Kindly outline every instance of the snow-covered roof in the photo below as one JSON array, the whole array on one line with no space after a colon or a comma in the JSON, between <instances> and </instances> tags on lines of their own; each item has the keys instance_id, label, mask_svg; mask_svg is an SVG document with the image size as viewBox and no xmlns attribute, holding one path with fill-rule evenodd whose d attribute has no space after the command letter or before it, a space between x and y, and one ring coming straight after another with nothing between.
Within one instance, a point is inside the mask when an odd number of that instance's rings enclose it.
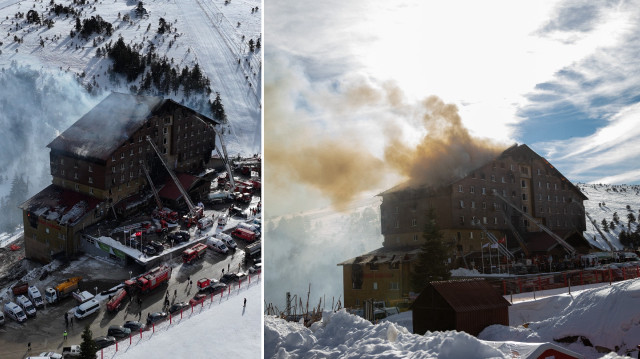
<instances>
[{"instance_id":1,"label":"snow-covered roof","mask_svg":"<svg viewBox=\"0 0 640 359\"><path fill-rule=\"evenodd\" d=\"M164 99L160 97L133 95L113 92L46 146L52 149L73 154L80 157L105 160L151 117L167 104L171 104L182 108L196 115L200 118L214 124L217 122L188 108L181 105L170 99Z\"/></svg>"},{"instance_id":2,"label":"snow-covered roof","mask_svg":"<svg viewBox=\"0 0 640 359\"><path fill-rule=\"evenodd\" d=\"M62 188L52 184L47 187L23 203L20 208L33 214L39 217L42 216L51 221L56 221L62 225L73 225L79 221L86 214L94 209L101 202L97 198L81 193Z\"/></svg>"}]
</instances>

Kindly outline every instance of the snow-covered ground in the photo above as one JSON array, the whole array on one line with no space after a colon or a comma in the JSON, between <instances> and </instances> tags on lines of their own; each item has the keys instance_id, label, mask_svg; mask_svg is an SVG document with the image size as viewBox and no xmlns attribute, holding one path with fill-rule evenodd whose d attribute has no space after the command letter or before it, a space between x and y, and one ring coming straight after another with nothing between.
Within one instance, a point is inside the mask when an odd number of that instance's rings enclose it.
<instances>
[{"instance_id":1,"label":"snow-covered ground","mask_svg":"<svg viewBox=\"0 0 640 359\"><path fill-rule=\"evenodd\" d=\"M265 316L265 358L310 358L314 357L339 358L402 358L406 357L427 358L513 358L515 353L526 359L524 354L531 352L536 343L551 343L583 355L586 359L597 358L622 358L629 352L633 357L637 356L636 346L640 340L640 315L637 310L640 293L640 280L629 280L596 288L577 290L568 293L517 303L510 307L510 326L493 325L487 328L476 338L462 332L427 332L424 336L411 334L412 327L411 312L404 312L376 325L343 311L335 313L324 312L323 321L306 328L298 323L292 323L270 316ZM594 346L586 346L580 343L562 344L553 340L582 335ZM604 354L597 351L596 346L613 349L617 349L617 353Z\"/></svg>"},{"instance_id":2,"label":"snow-covered ground","mask_svg":"<svg viewBox=\"0 0 640 359\"><path fill-rule=\"evenodd\" d=\"M222 300L218 294L212 301L207 300L203 307L196 307L193 313L185 314L182 319L178 317L172 319L172 323L166 321L156 326L154 332L143 332L142 339L138 336L133 337L131 346L127 338L119 343L117 353L114 346L106 347L103 352L104 358L188 358L192 359L217 357L236 358L261 358L261 333L256 328L262 317L261 281L255 281L248 285L245 281L240 289L233 289L229 296L226 292ZM243 307L245 297L248 303Z\"/></svg>"},{"instance_id":3,"label":"snow-covered ground","mask_svg":"<svg viewBox=\"0 0 640 359\"><path fill-rule=\"evenodd\" d=\"M8 246L12 244L18 240L23 234L23 228L21 227L12 233L0 233L0 248L3 248Z\"/></svg>"}]
</instances>

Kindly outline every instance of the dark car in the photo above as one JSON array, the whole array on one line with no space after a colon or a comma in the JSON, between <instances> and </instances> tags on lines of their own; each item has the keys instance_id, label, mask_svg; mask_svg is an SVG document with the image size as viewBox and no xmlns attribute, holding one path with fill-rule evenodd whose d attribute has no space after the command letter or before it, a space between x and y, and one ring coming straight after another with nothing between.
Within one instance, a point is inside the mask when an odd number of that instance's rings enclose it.
<instances>
[{"instance_id":1,"label":"dark car","mask_svg":"<svg viewBox=\"0 0 640 359\"><path fill-rule=\"evenodd\" d=\"M164 320L169 316L166 312L155 312L150 314L149 315L147 319L147 325L151 325L160 322Z\"/></svg>"},{"instance_id":2,"label":"dark car","mask_svg":"<svg viewBox=\"0 0 640 359\"><path fill-rule=\"evenodd\" d=\"M123 327L127 328L131 330L131 332L139 332L140 330L144 331L146 329L146 325L143 323L136 321L128 321L124 323Z\"/></svg>"},{"instance_id":3,"label":"dark car","mask_svg":"<svg viewBox=\"0 0 640 359\"><path fill-rule=\"evenodd\" d=\"M226 273L220 278L220 282L223 283L227 284L238 280L238 276L234 273Z\"/></svg>"},{"instance_id":4,"label":"dark car","mask_svg":"<svg viewBox=\"0 0 640 359\"><path fill-rule=\"evenodd\" d=\"M199 293L195 295L189 302L190 305L193 306L203 303L207 298L207 295L202 293Z\"/></svg>"},{"instance_id":5,"label":"dark car","mask_svg":"<svg viewBox=\"0 0 640 359\"><path fill-rule=\"evenodd\" d=\"M156 254L156 250L153 246L149 245L145 245L142 250L142 251L147 254L145 255L152 256Z\"/></svg>"},{"instance_id":6,"label":"dark car","mask_svg":"<svg viewBox=\"0 0 640 359\"><path fill-rule=\"evenodd\" d=\"M190 237L190 233L183 231L179 231L174 233L170 233L167 237L168 241L173 241L174 244L177 244L189 241Z\"/></svg>"},{"instance_id":7,"label":"dark car","mask_svg":"<svg viewBox=\"0 0 640 359\"><path fill-rule=\"evenodd\" d=\"M215 283L207 287L200 289L200 292L203 293L212 294L216 294L224 291L227 287L227 285L223 283Z\"/></svg>"},{"instance_id":8,"label":"dark car","mask_svg":"<svg viewBox=\"0 0 640 359\"><path fill-rule=\"evenodd\" d=\"M107 347L116 343L116 338L112 336L101 336L93 339L94 342L97 348L97 349L101 349Z\"/></svg>"},{"instance_id":9,"label":"dark car","mask_svg":"<svg viewBox=\"0 0 640 359\"><path fill-rule=\"evenodd\" d=\"M151 241L150 244L156 251L156 253L161 253L164 249L164 245L156 241Z\"/></svg>"},{"instance_id":10,"label":"dark car","mask_svg":"<svg viewBox=\"0 0 640 359\"><path fill-rule=\"evenodd\" d=\"M131 329L127 328L123 326L115 325L113 325L108 328L107 336L112 336L116 338L123 338L128 337L131 333Z\"/></svg>"},{"instance_id":11,"label":"dark car","mask_svg":"<svg viewBox=\"0 0 640 359\"><path fill-rule=\"evenodd\" d=\"M188 308L190 307L189 303L185 302L178 302L176 303L175 303L169 307L168 312L172 314Z\"/></svg>"}]
</instances>

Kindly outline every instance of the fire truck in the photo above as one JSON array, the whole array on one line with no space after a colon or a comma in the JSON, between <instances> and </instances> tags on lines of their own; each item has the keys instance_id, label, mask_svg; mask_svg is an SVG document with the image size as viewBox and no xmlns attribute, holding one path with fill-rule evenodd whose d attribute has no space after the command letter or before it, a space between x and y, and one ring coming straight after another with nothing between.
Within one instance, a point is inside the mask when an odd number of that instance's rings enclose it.
<instances>
[{"instance_id":1,"label":"fire truck","mask_svg":"<svg viewBox=\"0 0 640 359\"><path fill-rule=\"evenodd\" d=\"M110 311L115 311L119 310L121 305L123 301L126 297L127 296L127 292L124 288L120 288L110 299L107 303L107 310Z\"/></svg>"},{"instance_id":2,"label":"fire truck","mask_svg":"<svg viewBox=\"0 0 640 359\"><path fill-rule=\"evenodd\" d=\"M182 255L183 261L185 263L190 264L191 262L202 258L206 253L207 246L203 243L199 243L184 251Z\"/></svg>"},{"instance_id":3,"label":"fire truck","mask_svg":"<svg viewBox=\"0 0 640 359\"><path fill-rule=\"evenodd\" d=\"M144 293L150 291L154 289L160 285L166 282L171 278L171 274L172 268L166 265L162 265L152 269L148 272L143 274L136 278L129 280L125 281L125 284L128 289L128 292L131 293L134 291L139 290Z\"/></svg>"}]
</instances>

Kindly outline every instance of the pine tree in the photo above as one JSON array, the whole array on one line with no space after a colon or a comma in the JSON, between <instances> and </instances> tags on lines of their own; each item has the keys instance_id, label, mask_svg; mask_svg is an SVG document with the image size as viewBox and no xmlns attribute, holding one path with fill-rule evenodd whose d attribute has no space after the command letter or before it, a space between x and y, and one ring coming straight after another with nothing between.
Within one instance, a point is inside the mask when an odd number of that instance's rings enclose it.
<instances>
[{"instance_id":1,"label":"pine tree","mask_svg":"<svg viewBox=\"0 0 640 359\"><path fill-rule=\"evenodd\" d=\"M424 241L415 266L410 278L412 290L417 293L421 292L431 281L447 280L451 277L446 263L448 256L448 252L446 247L442 241L443 236L438 227L435 220L435 213L431 209L427 215L427 222L423 234Z\"/></svg>"},{"instance_id":2,"label":"pine tree","mask_svg":"<svg viewBox=\"0 0 640 359\"><path fill-rule=\"evenodd\" d=\"M629 212L627 216L628 220L628 229L630 230L631 223L636 222L636 219L633 213L634 212Z\"/></svg>"},{"instance_id":3,"label":"pine tree","mask_svg":"<svg viewBox=\"0 0 640 359\"><path fill-rule=\"evenodd\" d=\"M88 328L90 327L86 325L81 337L83 341L80 345L80 352L79 359L97 359L97 347L92 337L92 331Z\"/></svg>"},{"instance_id":4,"label":"pine tree","mask_svg":"<svg viewBox=\"0 0 640 359\"><path fill-rule=\"evenodd\" d=\"M609 232L609 227L607 222L606 219L603 219L601 223L604 231L607 232Z\"/></svg>"},{"instance_id":5,"label":"pine tree","mask_svg":"<svg viewBox=\"0 0 640 359\"><path fill-rule=\"evenodd\" d=\"M222 104L219 91L216 93L216 97L215 99L211 105L211 109L214 119L226 124L227 120L226 113L225 113L223 104Z\"/></svg>"}]
</instances>

